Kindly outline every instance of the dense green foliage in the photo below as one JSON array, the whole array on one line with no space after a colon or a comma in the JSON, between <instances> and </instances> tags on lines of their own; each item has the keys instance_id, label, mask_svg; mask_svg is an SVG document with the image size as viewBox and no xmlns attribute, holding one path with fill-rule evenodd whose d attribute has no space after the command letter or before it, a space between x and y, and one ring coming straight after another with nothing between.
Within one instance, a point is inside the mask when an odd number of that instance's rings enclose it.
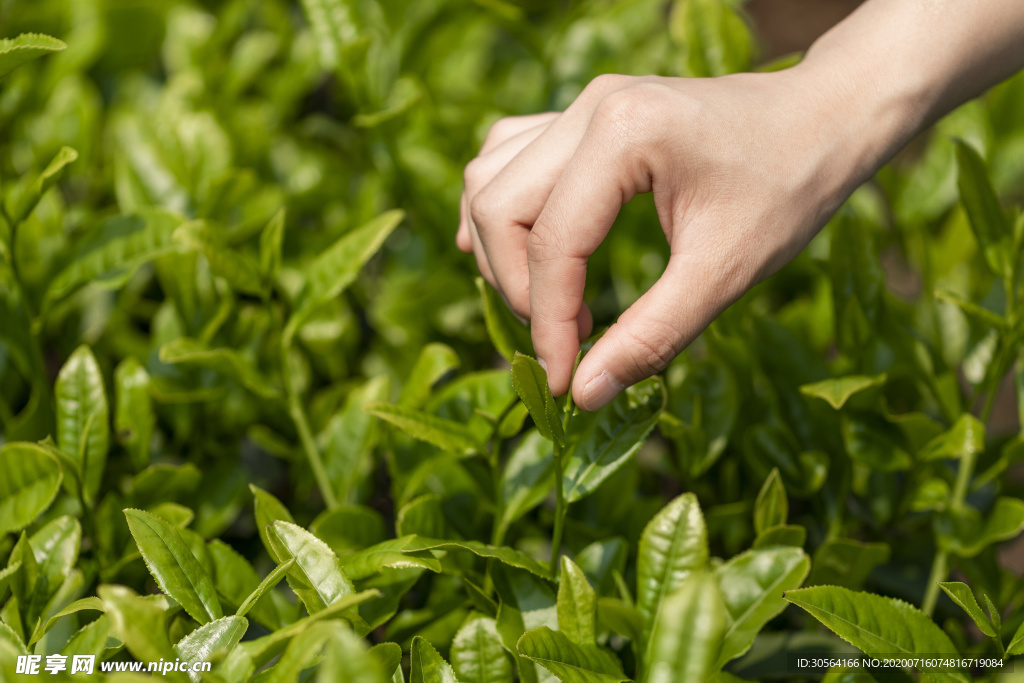
<instances>
[{"instance_id":1,"label":"dense green foliage","mask_svg":"<svg viewBox=\"0 0 1024 683\"><path fill-rule=\"evenodd\" d=\"M719 0L574 1L442 0L15 0L1 3L0 151L0 680L14 680L18 654L94 654L104 661L212 660L206 681L437 681L727 681L791 679L786 653L957 654L1001 661L1024 653L1024 566L1002 546L1024 530L1021 466L1024 456L1024 216L1011 205L1024 195L1024 78L1018 77L951 114L858 192L798 259L731 308L668 369L591 415L552 395L523 328L453 246L462 168L498 116L561 108L602 71L706 76L753 68L756 45L735 1ZM657 278L667 256L648 197L631 202L589 268L588 297L599 323L607 324ZM828 681L911 681L909 671L835 671ZM920 675L928 681L966 681L972 673L956 667ZM1012 680L994 667L973 675Z\"/></svg>"}]
</instances>

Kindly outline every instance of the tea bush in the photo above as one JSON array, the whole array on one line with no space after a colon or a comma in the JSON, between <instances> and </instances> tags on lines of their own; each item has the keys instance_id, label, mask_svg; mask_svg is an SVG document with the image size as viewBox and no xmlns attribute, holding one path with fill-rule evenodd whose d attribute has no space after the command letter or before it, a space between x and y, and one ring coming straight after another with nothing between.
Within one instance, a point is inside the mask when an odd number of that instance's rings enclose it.
<instances>
[{"instance_id":1,"label":"tea bush","mask_svg":"<svg viewBox=\"0 0 1024 683\"><path fill-rule=\"evenodd\" d=\"M131 681L130 662L210 661L210 673L167 672L174 680L259 681L715 681L804 679L792 657L961 655L971 661L893 669L820 667L816 678L833 682L1013 680L1013 656L1024 654L1024 585L1018 536L1024 528L1021 469L1024 458L1024 216L1012 200L1024 197L1024 77L1018 76L949 115L853 196L802 256L733 306L659 378L648 379L593 415L551 396L524 329L453 246L462 168L498 116L565 107L591 78L606 71L706 76L754 68L758 50L737 2L719 0L542 2L495 0L205 0L13 0L0 8L0 227L0 680L21 680L29 655L95 655L97 675ZM650 201L630 203L591 266L587 295L599 323L607 323L656 279L667 258Z\"/></svg>"}]
</instances>

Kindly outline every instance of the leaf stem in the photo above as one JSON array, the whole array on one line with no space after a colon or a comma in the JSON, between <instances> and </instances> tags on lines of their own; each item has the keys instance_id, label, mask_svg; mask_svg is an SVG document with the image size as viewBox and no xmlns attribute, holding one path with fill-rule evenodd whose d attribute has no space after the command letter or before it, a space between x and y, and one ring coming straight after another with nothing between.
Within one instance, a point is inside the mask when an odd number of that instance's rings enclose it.
<instances>
[{"instance_id":1,"label":"leaf stem","mask_svg":"<svg viewBox=\"0 0 1024 683\"><path fill-rule=\"evenodd\" d=\"M319 489L329 510L339 506L325 468L318 448L313 437L305 412L297 395L289 390L289 412L298 432L302 446L313 473Z\"/></svg>"},{"instance_id":2,"label":"leaf stem","mask_svg":"<svg viewBox=\"0 0 1024 683\"><path fill-rule=\"evenodd\" d=\"M563 447L556 442L553 446L555 465L556 512L552 543L550 570L553 576L557 575L560 565L560 550L568 508L568 504L565 498L563 481L565 462ZM583 353L581 351L577 356L570 381L570 385L566 397L562 425L564 434L567 441L572 416L575 409L572 394L572 381Z\"/></svg>"}]
</instances>

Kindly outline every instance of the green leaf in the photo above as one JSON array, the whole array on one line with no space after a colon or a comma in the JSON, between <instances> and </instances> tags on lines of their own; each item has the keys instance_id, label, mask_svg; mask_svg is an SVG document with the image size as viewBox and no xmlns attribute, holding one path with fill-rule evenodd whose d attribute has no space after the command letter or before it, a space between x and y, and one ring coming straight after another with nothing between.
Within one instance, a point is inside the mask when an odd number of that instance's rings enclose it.
<instances>
[{"instance_id":1,"label":"green leaf","mask_svg":"<svg viewBox=\"0 0 1024 683\"><path fill-rule=\"evenodd\" d=\"M384 642L377 644L370 648L369 653L372 658L376 660L385 675L390 678L399 668L401 664L403 655L402 649L397 643L389 642Z\"/></svg>"},{"instance_id":2,"label":"green leaf","mask_svg":"<svg viewBox=\"0 0 1024 683\"><path fill-rule=\"evenodd\" d=\"M190 249L201 253L206 259L213 274L225 279L234 290L259 297L264 291L263 280L259 264L252 259L224 244L222 237L218 237L212 227L205 221L197 220L182 224L175 231L173 236L175 240Z\"/></svg>"},{"instance_id":3,"label":"green leaf","mask_svg":"<svg viewBox=\"0 0 1024 683\"><path fill-rule=\"evenodd\" d=\"M563 485L567 502L575 502L595 491L597 487L628 462L639 449L658 422L665 403L665 389L660 377L652 377L629 388L604 408L595 412L581 412L574 416L563 457L565 461Z\"/></svg>"},{"instance_id":4,"label":"green leaf","mask_svg":"<svg viewBox=\"0 0 1024 683\"><path fill-rule=\"evenodd\" d=\"M354 280L364 265L380 248L386 239L404 218L404 213L398 209L382 214L365 225L344 235L303 269L305 276L305 284L297 299L297 305L285 329L285 346L289 345L296 332L321 305L341 294ZM334 2L341 8L343 3L332 0L320 0Z\"/></svg>"},{"instance_id":5,"label":"green leaf","mask_svg":"<svg viewBox=\"0 0 1024 683\"><path fill-rule=\"evenodd\" d=\"M983 158L974 148L961 140L954 140L959 171L958 180L961 201L966 211L971 227L992 271L999 276L1005 278L1011 277L1013 266L1013 228L1003 211L991 183Z\"/></svg>"},{"instance_id":6,"label":"green leaf","mask_svg":"<svg viewBox=\"0 0 1024 683\"><path fill-rule=\"evenodd\" d=\"M984 522L977 510L968 506L939 515L934 520L940 546L949 551L962 557L973 557L990 545L1017 537L1024 529L1024 501L1011 497L998 497Z\"/></svg>"},{"instance_id":7,"label":"green leaf","mask_svg":"<svg viewBox=\"0 0 1024 683\"><path fill-rule=\"evenodd\" d=\"M482 447L468 428L459 423L398 405L382 403L371 403L364 408L365 411L390 423L417 439L431 444L443 450L464 455L471 455L480 451Z\"/></svg>"},{"instance_id":8,"label":"green leaf","mask_svg":"<svg viewBox=\"0 0 1024 683\"><path fill-rule=\"evenodd\" d=\"M43 311L48 310L53 304L87 284L119 288L139 266L177 248L171 234L184 221L179 215L163 210L153 209L134 214L121 215L106 219L89 232L74 251L71 261L48 285L43 304Z\"/></svg>"},{"instance_id":9,"label":"green leaf","mask_svg":"<svg viewBox=\"0 0 1024 683\"><path fill-rule=\"evenodd\" d=\"M420 636L415 636L412 641L410 658L411 662L411 668L410 683L459 683L451 666L441 657L433 646L424 638Z\"/></svg>"},{"instance_id":10,"label":"green leaf","mask_svg":"<svg viewBox=\"0 0 1024 683\"><path fill-rule=\"evenodd\" d=\"M871 376L855 375L829 379L814 383L804 385L799 388L802 394L824 400L836 410L840 410L854 395L872 388L884 385L887 380L887 375L883 374Z\"/></svg>"},{"instance_id":11,"label":"green leaf","mask_svg":"<svg viewBox=\"0 0 1024 683\"><path fill-rule=\"evenodd\" d=\"M239 617L244 617L249 611L267 592L272 590L288 572L294 563L294 558L287 561L276 566L260 583L242 603L238 608L235 615Z\"/></svg>"},{"instance_id":12,"label":"green leaf","mask_svg":"<svg viewBox=\"0 0 1024 683\"><path fill-rule=\"evenodd\" d=\"M595 627L596 623L596 595L582 570L568 557L562 555L560 579L556 602L559 628L559 632L563 633L573 642L585 645L596 645Z\"/></svg>"},{"instance_id":13,"label":"green leaf","mask_svg":"<svg viewBox=\"0 0 1024 683\"><path fill-rule=\"evenodd\" d=\"M259 587L262 582L260 577L248 562L232 548L220 540L213 540L206 546L213 566L213 579L217 591L228 605L241 607L246 601ZM283 624L294 620L298 613L297 606L290 604L282 594L270 590L251 606L247 615L270 630L280 629Z\"/></svg>"},{"instance_id":14,"label":"green leaf","mask_svg":"<svg viewBox=\"0 0 1024 683\"><path fill-rule=\"evenodd\" d=\"M845 448L851 459L879 472L891 472L911 469L914 460L897 442L896 428L881 419L844 415L842 419L842 435Z\"/></svg>"},{"instance_id":15,"label":"green leaf","mask_svg":"<svg viewBox=\"0 0 1024 683\"><path fill-rule=\"evenodd\" d=\"M49 618L36 632L31 639L28 644L31 645L37 642L53 628L61 618L84 610L105 611L104 602L97 597L87 597L75 601ZM2 598L2 590L0 590L0 598Z\"/></svg>"},{"instance_id":16,"label":"green leaf","mask_svg":"<svg viewBox=\"0 0 1024 683\"><path fill-rule=\"evenodd\" d=\"M572 642L564 633L542 626L525 632L518 642L517 647L520 654L548 670L564 683L617 683L630 680L623 675L620 664L613 655L593 645L583 645Z\"/></svg>"},{"instance_id":17,"label":"green leaf","mask_svg":"<svg viewBox=\"0 0 1024 683\"><path fill-rule=\"evenodd\" d=\"M707 529L702 512L695 496L690 492L676 498L655 515L645 528L641 538L637 563L637 606L644 620L645 632L649 632L662 610L666 598L677 589L690 574L704 569L709 559Z\"/></svg>"},{"instance_id":18,"label":"green leaf","mask_svg":"<svg viewBox=\"0 0 1024 683\"><path fill-rule=\"evenodd\" d=\"M508 459L501 474L501 518L499 522L501 537L511 524L543 502L553 487L555 472L552 444L536 430L530 430L522 438Z\"/></svg>"},{"instance_id":19,"label":"green leaf","mask_svg":"<svg viewBox=\"0 0 1024 683\"><path fill-rule=\"evenodd\" d=\"M290 584L311 615L328 607L339 599L356 592L343 569L340 561L327 545L306 530L292 523L284 521L275 521L270 526L269 540L282 562L294 557L295 562L288 575Z\"/></svg>"},{"instance_id":20,"label":"green leaf","mask_svg":"<svg viewBox=\"0 0 1024 683\"><path fill-rule=\"evenodd\" d=\"M8 197L7 204L7 213L11 220L15 224L21 223L34 209L42 197L60 178L65 167L77 159L79 155L75 149L66 146L61 148L44 170L37 176L30 176L14 187ZM0 63L4 59L0 54Z\"/></svg>"},{"instance_id":21,"label":"green leaf","mask_svg":"<svg viewBox=\"0 0 1024 683\"><path fill-rule=\"evenodd\" d=\"M788 501L785 489L777 468L773 468L758 494L754 507L754 522L755 532L760 535L768 528L785 524L788 517Z\"/></svg>"},{"instance_id":22,"label":"green leaf","mask_svg":"<svg viewBox=\"0 0 1024 683\"><path fill-rule=\"evenodd\" d=\"M455 635L451 647L450 660L455 674L462 683L513 683L513 666L502 645L494 619L474 614L470 616Z\"/></svg>"},{"instance_id":23,"label":"green leaf","mask_svg":"<svg viewBox=\"0 0 1024 683\"><path fill-rule=\"evenodd\" d=\"M939 586L950 598L968 614L982 633L993 638L998 638L998 633L989 617L985 615L978 603L973 592L969 586L960 582L940 582Z\"/></svg>"},{"instance_id":24,"label":"green leaf","mask_svg":"<svg viewBox=\"0 0 1024 683\"><path fill-rule=\"evenodd\" d=\"M301 638L292 638L278 661L259 678L267 683L297 683L303 671L311 667L326 648L326 644L335 633L339 633L344 627L334 622L327 621L315 624L304 631Z\"/></svg>"},{"instance_id":25,"label":"green leaf","mask_svg":"<svg viewBox=\"0 0 1024 683\"><path fill-rule=\"evenodd\" d=\"M175 644L174 648L177 655L184 661L200 662L211 661L215 653L222 652L226 653L231 651L241 640L248 628L248 620L238 615L231 615L209 622L189 634ZM196 675L195 680L200 679Z\"/></svg>"},{"instance_id":26,"label":"green leaf","mask_svg":"<svg viewBox=\"0 0 1024 683\"><path fill-rule=\"evenodd\" d=\"M58 590L75 566L78 559L83 530L77 519L67 516L62 516L50 521L28 538L29 543L38 567L38 577L34 591L40 600L50 597Z\"/></svg>"},{"instance_id":27,"label":"green leaf","mask_svg":"<svg viewBox=\"0 0 1024 683\"><path fill-rule=\"evenodd\" d=\"M1005 318L975 303L963 299L952 292L940 289L935 291L934 295L937 300L949 302L958 307L969 317L989 328L1000 331L1008 331L1009 323Z\"/></svg>"},{"instance_id":28,"label":"green leaf","mask_svg":"<svg viewBox=\"0 0 1024 683\"><path fill-rule=\"evenodd\" d=\"M127 509L125 513L130 530L150 572L163 592L177 601L188 614L202 625L222 617L223 613L210 576L196 558L178 531L161 518L141 510Z\"/></svg>"},{"instance_id":29,"label":"green leaf","mask_svg":"<svg viewBox=\"0 0 1024 683\"><path fill-rule=\"evenodd\" d=\"M29 525L50 506L60 488L62 477L62 471L59 462L43 448L35 444L19 442L11 442L0 448L0 471L3 475L0 479L0 535L19 531Z\"/></svg>"},{"instance_id":30,"label":"green leaf","mask_svg":"<svg viewBox=\"0 0 1024 683\"><path fill-rule=\"evenodd\" d=\"M642 618L638 610L631 605L618 598L598 597L597 602L597 619L600 628L609 630L624 637L628 638L635 643L641 643L643 638L643 627Z\"/></svg>"},{"instance_id":31,"label":"green leaf","mask_svg":"<svg viewBox=\"0 0 1024 683\"><path fill-rule=\"evenodd\" d=\"M905 602L895 599L834 586L819 586L789 591L784 595L786 600L802 608L843 639L870 656L910 656L918 654L959 656L957 650L946 634L924 613ZM955 672L930 672L929 676L940 683L955 681L959 683L969 680L963 673Z\"/></svg>"},{"instance_id":32,"label":"green leaf","mask_svg":"<svg viewBox=\"0 0 1024 683\"><path fill-rule=\"evenodd\" d=\"M517 648L518 641L526 631L542 626L557 628L557 616L556 597L546 581L534 575L509 569L499 565L491 570L499 600L496 625L503 646L515 657L520 679L524 683L535 683L539 680L537 667L534 663L519 655Z\"/></svg>"},{"instance_id":33,"label":"green leaf","mask_svg":"<svg viewBox=\"0 0 1024 683\"><path fill-rule=\"evenodd\" d=\"M0 39L0 80L9 74L12 70L25 63L43 55L64 50L67 46L62 41L47 35L35 33L23 33L13 39Z\"/></svg>"},{"instance_id":34,"label":"green leaf","mask_svg":"<svg viewBox=\"0 0 1024 683\"><path fill-rule=\"evenodd\" d=\"M149 392L150 378L146 370L135 358L129 357L118 364L114 374L116 407L114 423L115 431L119 443L128 449L136 470L142 470L149 464L150 454L150 446L155 427L155 417Z\"/></svg>"},{"instance_id":35,"label":"green leaf","mask_svg":"<svg viewBox=\"0 0 1024 683\"><path fill-rule=\"evenodd\" d=\"M283 558L275 554L275 546L269 542L268 526L278 520L294 523L294 519L289 511L275 496L251 483L249 487L254 497L254 511L257 528L264 546L274 559L279 563L284 561L288 558Z\"/></svg>"},{"instance_id":36,"label":"green leaf","mask_svg":"<svg viewBox=\"0 0 1024 683\"><path fill-rule=\"evenodd\" d=\"M533 347L529 328L515 316L497 292L479 276L475 281L482 301L486 329L493 345L504 358L511 363L517 353L533 354Z\"/></svg>"},{"instance_id":37,"label":"green leaf","mask_svg":"<svg viewBox=\"0 0 1024 683\"><path fill-rule=\"evenodd\" d=\"M260 397L269 400L281 398L281 392L267 381L253 364L238 351L228 348L211 348L199 341L183 337L169 342L160 347L159 358L162 363L192 365L211 369L238 382Z\"/></svg>"},{"instance_id":38,"label":"green leaf","mask_svg":"<svg viewBox=\"0 0 1024 683\"><path fill-rule=\"evenodd\" d=\"M363 506L343 506L322 513L310 525L310 531L326 542L339 557L356 550L362 549L383 541L386 537L385 523L379 512Z\"/></svg>"},{"instance_id":39,"label":"green leaf","mask_svg":"<svg viewBox=\"0 0 1024 683\"><path fill-rule=\"evenodd\" d=\"M701 570L687 575L664 601L664 607L660 610L654 623L647 649L645 683L673 683L677 681L704 681L717 670L716 664L728 623L728 614L716 580Z\"/></svg>"},{"instance_id":40,"label":"green leaf","mask_svg":"<svg viewBox=\"0 0 1024 683\"><path fill-rule=\"evenodd\" d=\"M324 659L318 669L317 679L318 683L386 683L401 662L401 649L393 643L383 643L368 649L364 641L347 629L335 629L331 634L325 648ZM386 653L388 661L384 661L381 653Z\"/></svg>"},{"instance_id":41,"label":"green leaf","mask_svg":"<svg viewBox=\"0 0 1024 683\"><path fill-rule=\"evenodd\" d=\"M329 71L339 67L345 47L357 38L358 30L353 21L349 5L342 0L302 0L302 4L312 29L321 68Z\"/></svg>"},{"instance_id":42,"label":"green leaf","mask_svg":"<svg viewBox=\"0 0 1024 683\"><path fill-rule=\"evenodd\" d=\"M429 343L421 351L414 366L402 388L398 401L399 405L406 408L416 409L420 407L428 400L434 385L445 375L452 370L459 367L460 361L455 351L449 346L439 343Z\"/></svg>"},{"instance_id":43,"label":"green leaf","mask_svg":"<svg viewBox=\"0 0 1024 683\"><path fill-rule=\"evenodd\" d=\"M98 364L89 347L84 345L77 348L65 363L58 376L55 389L57 405L57 439L59 448L76 464L81 475L86 501L92 501L97 497L104 472L109 444L109 410L102 375Z\"/></svg>"},{"instance_id":44,"label":"green leaf","mask_svg":"<svg viewBox=\"0 0 1024 683\"><path fill-rule=\"evenodd\" d=\"M100 585L97 590L111 621L114 633L122 640L135 658L140 661L174 660L176 655L167 636L167 600L162 596L140 597L128 588L122 586Z\"/></svg>"},{"instance_id":45,"label":"green leaf","mask_svg":"<svg viewBox=\"0 0 1024 683\"><path fill-rule=\"evenodd\" d=\"M411 534L397 539L388 540L352 554L342 561L345 572L355 582L380 573L384 568L397 569L421 568L437 573L442 571L441 563L429 551L419 550L409 550L409 546L416 546L419 540Z\"/></svg>"},{"instance_id":46,"label":"green leaf","mask_svg":"<svg viewBox=\"0 0 1024 683\"><path fill-rule=\"evenodd\" d=\"M780 547L762 550L751 550L737 556L715 569L715 573L720 591L730 618L718 660L719 666L745 653L751 646L760 630L787 606L783 598L784 592L799 587L808 574L810 561L803 551L797 548Z\"/></svg>"},{"instance_id":47,"label":"green leaf","mask_svg":"<svg viewBox=\"0 0 1024 683\"><path fill-rule=\"evenodd\" d=\"M260 275L267 281L273 281L280 269L282 257L282 248L285 226L286 210L282 208L274 214L274 215L261 232L259 241Z\"/></svg>"},{"instance_id":48,"label":"green leaf","mask_svg":"<svg viewBox=\"0 0 1024 683\"><path fill-rule=\"evenodd\" d=\"M850 539L840 539L826 540L815 552L813 558L811 575L808 581L808 585L838 585L854 589L860 588L876 567L889 561L890 549L886 543L865 543Z\"/></svg>"},{"instance_id":49,"label":"green leaf","mask_svg":"<svg viewBox=\"0 0 1024 683\"><path fill-rule=\"evenodd\" d=\"M1024 623L1022 623L1015 633L1006 650L1007 656L1013 656L1024 655Z\"/></svg>"},{"instance_id":50,"label":"green leaf","mask_svg":"<svg viewBox=\"0 0 1024 683\"><path fill-rule=\"evenodd\" d=\"M934 438L926 444L919 455L922 460L948 459L957 458L968 455L975 455L984 451L985 443L985 426L976 418L972 415L964 413L950 429Z\"/></svg>"},{"instance_id":51,"label":"green leaf","mask_svg":"<svg viewBox=\"0 0 1024 683\"><path fill-rule=\"evenodd\" d=\"M471 540L462 541L416 537L406 548L407 551L428 550L445 550L468 551L479 557L496 560L508 566L525 570L536 576L546 579L550 576L545 568L529 556L517 550L504 546L494 546Z\"/></svg>"},{"instance_id":52,"label":"green leaf","mask_svg":"<svg viewBox=\"0 0 1024 683\"><path fill-rule=\"evenodd\" d=\"M565 435L562 428L561 415L549 389L546 372L535 359L517 352L511 362L511 374L513 388L528 410L538 430L542 436L560 446L565 446Z\"/></svg>"}]
</instances>

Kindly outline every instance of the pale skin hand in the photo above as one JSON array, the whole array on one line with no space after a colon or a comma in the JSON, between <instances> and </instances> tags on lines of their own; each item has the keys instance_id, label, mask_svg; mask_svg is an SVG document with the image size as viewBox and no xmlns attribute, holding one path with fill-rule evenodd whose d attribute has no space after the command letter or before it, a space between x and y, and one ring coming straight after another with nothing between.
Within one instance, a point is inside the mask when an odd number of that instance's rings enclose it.
<instances>
[{"instance_id":1,"label":"pale skin hand","mask_svg":"<svg viewBox=\"0 0 1024 683\"><path fill-rule=\"evenodd\" d=\"M586 411L605 406L622 388L663 370L718 314L750 288L793 258L813 237L850 193L926 124L1024 66L1024 4L1016 0L871 0L820 39L799 66L773 74L744 74L712 79L606 76L594 80L565 112L505 119L496 123L477 158L468 166L457 245L475 255L482 275L501 292L514 312L531 323L534 346L556 396L566 392L580 339L591 333L592 319L582 299L588 257L606 237L622 205L638 193L651 192L672 254L662 278L618 319L581 362L573 386L573 400Z\"/></svg>"}]
</instances>

